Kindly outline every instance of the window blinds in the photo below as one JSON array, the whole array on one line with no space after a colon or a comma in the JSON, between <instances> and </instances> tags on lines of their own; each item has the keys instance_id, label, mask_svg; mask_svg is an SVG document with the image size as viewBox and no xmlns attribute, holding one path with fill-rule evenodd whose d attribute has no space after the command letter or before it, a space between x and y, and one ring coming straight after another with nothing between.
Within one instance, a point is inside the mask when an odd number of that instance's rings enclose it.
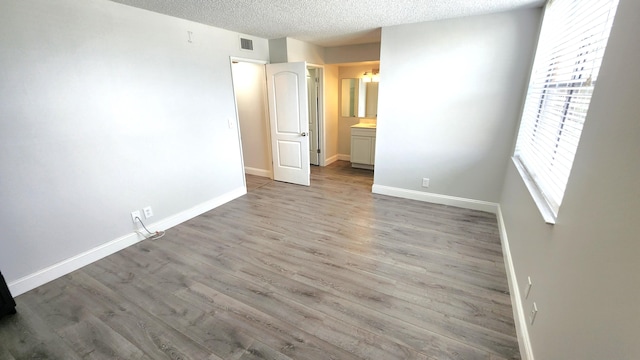
<instances>
[{"instance_id":1,"label":"window blinds","mask_svg":"<svg viewBox=\"0 0 640 360\"><path fill-rule=\"evenodd\" d=\"M555 218L560 207L594 88L619 0L550 0L547 5L524 108L514 156L516 161L520 162L553 213Z\"/></svg>"}]
</instances>

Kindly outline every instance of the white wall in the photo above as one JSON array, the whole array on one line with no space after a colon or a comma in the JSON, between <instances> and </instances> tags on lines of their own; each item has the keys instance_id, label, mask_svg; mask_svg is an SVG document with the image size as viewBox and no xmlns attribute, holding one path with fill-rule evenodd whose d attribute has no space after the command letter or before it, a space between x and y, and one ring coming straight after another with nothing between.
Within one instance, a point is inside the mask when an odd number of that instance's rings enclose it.
<instances>
[{"instance_id":1,"label":"white wall","mask_svg":"<svg viewBox=\"0 0 640 360\"><path fill-rule=\"evenodd\" d=\"M283 63L287 62L287 38L281 38L279 39L272 39L268 40L269 48L270 63Z\"/></svg>"},{"instance_id":2,"label":"white wall","mask_svg":"<svg viewBox=\"0 0 640 360\"><path fill-rule=\"evenodd\" d=\"M512 12L383 28L381 45L379 99L377 130L375 185L397 189L436 194L495 203L499 200L507 162L509 158L522 100L540 21L540 8ZM422 177L429 177L431 184L428 189L420 187Z\"/></svg>"},{"instance_id":3,"label":"white wall","mask_svg":"<svg viewBox=\"0 0 640 360\"><path fill-rule=\"evenodd\" d=\"M255 53L240 51L238 34L102 0L3 0L0 15L0 167L0 229L0 267L14 291L22 292L48 276L34 273L100 246L115 250L113 240L131 240L134 231L130 211L151 205L156 215L146 222L172 224L244 190L238 136L235 125L229 128L227 118L235 119L229 55L268 59L268 40L255 40ZM67 263L47 274L74 268ZM188 42L188 31L192 31L192 43Z\"/></svg>"},{"instance_id":4,"label":"white wall","mask_svg":"<svg viewBox=\"0 0 640 360\"><path fill-rule=\"evenodd\" d=\"M287 48L287 62L301 62L305 61L309 64L321 65L325 63L324 58L324 54L325 48L320 46L295 39L291 38L286 38Z\"/></svg>"},{"instance_id":5,"label":"white wall","mask_svg":"<svg viewBox=\"0 0 640 360\"><path fill-rule=\"evenodd\" d=\"M380 43L374 43L350 45L331 47L324 47L291 38L270 39L269 42L271 63L290 62L305 61L315 64L341 64L372 61L378 61L380 58Z\"/></svg>"},{"instance_id":6,"label":"white wall","mask_svg":"<svg viewBox=\"0 0 640 360\"><path fill-rule=\"evenodd\" d=\"M640 22L640 3L634 0L621 0L563 201L555 225L545 225L513 164L509 163L501 199L501 205L520 292L524 290L527 276L532 276L533 286L529 298L522 302L526 314L535 300L539 310L534 326L528 326L535 359L640 359L640 283L638 279L640 272L640 123L638 116L640 112L640 73L637 66L640 61L640 43L637 36Z\"/></svg>"},{"instance_id":7,"label":"white wall","mask_svg":"<svg viewBox=\"0 0 640 360\"><path fill-rule=\"evenodd\" d=\"M240 126L245 173L267 177L272 176L271 161L271 153L269 141L269 133L270 133L268 112L266 100L265 65L240 61L232 65L233 75L233 83Z\"/></svg>"},{"instance_id":8,"label":"white wall","mask_svg":"<svg viewBox=\"0 0 640 360\"><path fill-rule=\"evenodd\" d=\"M330 47L325 48L325 63L332 64L347 63L369 61L378 61L380 58L380 43L370 43L366 44L348 45L344 46Z\"/></svg>"}]
</instances>

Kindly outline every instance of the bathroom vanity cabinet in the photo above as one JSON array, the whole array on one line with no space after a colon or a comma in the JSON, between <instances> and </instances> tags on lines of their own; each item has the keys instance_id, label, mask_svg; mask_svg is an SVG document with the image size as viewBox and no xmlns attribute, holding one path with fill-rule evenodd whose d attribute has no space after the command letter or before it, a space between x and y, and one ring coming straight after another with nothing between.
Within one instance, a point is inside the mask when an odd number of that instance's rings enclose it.
<instances>
[{"instance_id":1,"label":"bathroom vanity cabinet","mask_svg":"<svg viewBox=\"0 0 640 360\"><path fill-rule=\"evenodd\" d=\"M367 124L357 124L351 127L351 150L350 159L353 167L374 170L375 158L376 128L375 125Z\"/></svg>"}]
</instances>

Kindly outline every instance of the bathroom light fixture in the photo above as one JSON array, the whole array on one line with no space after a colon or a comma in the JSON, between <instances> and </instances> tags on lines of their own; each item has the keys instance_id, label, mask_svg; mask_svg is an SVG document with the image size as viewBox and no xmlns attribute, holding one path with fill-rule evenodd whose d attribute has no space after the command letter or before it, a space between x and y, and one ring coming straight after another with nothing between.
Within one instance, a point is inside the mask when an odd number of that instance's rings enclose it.
<instances>
[{"instance_id":1,"label":"bathroom light fixture","mask_svg":"<svg viewBox=\"0 0 640 360\"><path fill-rule=\"evenodd\" d=\"M368 71L363 74L363 82L367 83L370 82L379 82L379 69L372 69L370 72Z\"/></svg>"}]
</instances>

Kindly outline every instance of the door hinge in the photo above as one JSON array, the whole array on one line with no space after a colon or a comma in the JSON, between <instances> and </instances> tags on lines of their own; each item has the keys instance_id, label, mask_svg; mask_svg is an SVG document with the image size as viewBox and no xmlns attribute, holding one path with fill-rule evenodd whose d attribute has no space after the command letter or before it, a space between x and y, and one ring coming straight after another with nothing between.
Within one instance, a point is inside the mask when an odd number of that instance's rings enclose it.
<instances>
[{"instance_id":1,"label":"door hinge","mask_svg":"<svg viewBox=\"0 0 640 360\"><path fill-rule=\"evenodd\" d=\"M321 150L319 149L317 149L317 153L320 154L321 152Z\"/></svg>"}]
</instances>

